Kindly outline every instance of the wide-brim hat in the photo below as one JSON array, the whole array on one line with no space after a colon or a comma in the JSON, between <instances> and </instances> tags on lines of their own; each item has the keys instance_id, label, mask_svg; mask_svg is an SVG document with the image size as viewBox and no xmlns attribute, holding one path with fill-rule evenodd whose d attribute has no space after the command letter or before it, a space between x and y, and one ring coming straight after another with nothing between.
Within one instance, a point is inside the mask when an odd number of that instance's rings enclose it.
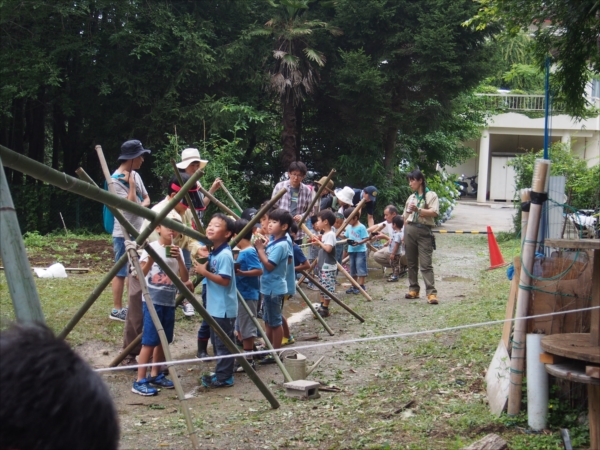
<instances>
[{"instance_id":1,"label":"wide-brim hat","mask_svg":"<svg viewBox=\"0 0 600 450\"><path fill-rule=\"evenodd\" d=\"M167 214L166 218L182 223L183 223L181 216L181 215L174 210L172 210Z\"/></svg>"},{"instance_id":2,"label":"wide-brim hat","mask_svg":"<svg viewBox=\"0 0 600 450\"><path fill-rule=\"evenodd\" d=\"M341 202L348 205L352 206L353 204L354 191L351 187L347 186L346 185L343 189L335 193L335 195L338 199Z\"/></svg>"},{"instance_id":3,"label":"wide-brim hat","mask_svg":"<svg viewBox=\"0 0 600 450\"><path fill-rule=\"evenodd\" d=\"M193 162L200 162L200 169L203 169L207 164L209 160L201 160L199 150L195 148L187 148L183 150L181 157L182 161L176 164L177 168L184 170Z\"/></svg>"},{"instance_id":4,"label":"wide-brim hat","mask_svg":"<svg viewBox=\"0 0 600 450\"><path fill-rule=\"evenodd\" d=\"M139 140L131 140L124 142L121 146L121 153L118 160L131 160L136 158L146 153L150 155L151 150L144 148L142 144Z\"/></svg>"},{"instance_id":5,"label":"wide-brim hat","mask_svg":"<svg viewBox=\"0 0 600 450\"><path fill-rule=\"evenodd\" d=\"M334 182L330 179L327 183L326 188L324 188L330 192L332 192L334 188ZM325 182L327 179L327 177L323 177L318 181L315 183L319 185L320 186L322 186Z\"/></svg>"}]
</instances>

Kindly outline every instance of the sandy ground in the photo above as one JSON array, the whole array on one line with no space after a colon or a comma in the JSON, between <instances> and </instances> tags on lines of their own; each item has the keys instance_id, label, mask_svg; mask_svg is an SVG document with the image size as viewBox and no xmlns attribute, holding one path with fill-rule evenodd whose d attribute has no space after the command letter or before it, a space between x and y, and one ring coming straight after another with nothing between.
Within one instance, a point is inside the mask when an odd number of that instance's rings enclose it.
<instances>
[{"instance_id":1,"label":"sandy ground","mask_svg":"<svg viewBox=\"0 0 600 450\"><path fill-rule=\"evenodd\" d=\"M438 229L445 230L454 231L458 230L469 231L475 230L480 231L485 231L487 226L491 226L493 233L510 231L513 227L513 220L516 210L512 208L510 204L488 204L481 206L473 202L464 202L460 201L453 211L451 219L440 226Z\"/></svg>"}]
</instances>

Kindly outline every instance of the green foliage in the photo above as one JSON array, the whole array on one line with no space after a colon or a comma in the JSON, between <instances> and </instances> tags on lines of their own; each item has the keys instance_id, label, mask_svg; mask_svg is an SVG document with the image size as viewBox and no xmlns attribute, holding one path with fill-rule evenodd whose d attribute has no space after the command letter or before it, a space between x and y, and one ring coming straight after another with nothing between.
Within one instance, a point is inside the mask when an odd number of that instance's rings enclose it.
<instances>
[{"instance_id":1,"label":"green foliage","mask_svg":"<svg viewBox=\"0 0 600 450\"><path fill-rule=\"evenodd\" d=\"M459 197L459 193L454 182L456 181L456 175L450 175L445 172L435 172L434 176L426 175L427 187L438 195L439 203L439 214L436 219L436 223L442 223L449 219L452 211Z\"/></svg>"}]
</instances>

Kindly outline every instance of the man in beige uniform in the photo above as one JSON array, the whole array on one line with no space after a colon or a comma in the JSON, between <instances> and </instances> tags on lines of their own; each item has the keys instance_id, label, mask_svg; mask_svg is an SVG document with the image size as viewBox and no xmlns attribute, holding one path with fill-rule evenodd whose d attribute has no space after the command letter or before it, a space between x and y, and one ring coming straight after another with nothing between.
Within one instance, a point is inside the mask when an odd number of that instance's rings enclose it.
<instances>
[{"instance_id":1,"label":"man in beige uniform","mask_svg":"<svg viewBox=\"0 0 600 450\"><path fill-rule=\"evenodd\" d=\"M433 244L432 237L432 229L435 225L435 218L439 213L439 203L437 194L426 187L426 183L423 175L418 169L407 175L413 194L408 198L403 215L405 222L404 231L404 239L406 255L408 266L409 291L404 297L408 299L419 298L420 287L418 281L418 265L424 280L429 304L438 304L437 293L434 282L434 275L432 263Z\"/></svg>"}]
</instances>

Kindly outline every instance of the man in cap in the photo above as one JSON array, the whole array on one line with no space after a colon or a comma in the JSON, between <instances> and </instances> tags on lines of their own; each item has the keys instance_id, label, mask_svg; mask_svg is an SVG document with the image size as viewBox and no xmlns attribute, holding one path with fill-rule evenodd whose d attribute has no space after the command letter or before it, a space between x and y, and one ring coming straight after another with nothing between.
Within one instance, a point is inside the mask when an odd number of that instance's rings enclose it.
<instances>
[{"instance_id":1,"label":"man in cap","mask_svg":"<svg viewBox=\"0 0 600 450\"><path fill-rule=\"evenodd\" d=\"M150 154L150 150L144 148L140 140L129 140L122 144L119 159L120 165L111 176L115 192L119 196L146 207L150 206L150 199L141 178L137 172L144 161L144 155ZM113 308L109 315L110 319L124 322L127 314L127 308L123 308L122 303L125 281L128 274L128 265L124 265L112 280ZM116 263L125 252L124 236L120 225L115 217L115 220L112 236ZM139 231L143 222L143 218L126 211L122 211L125 218Z\"/></svg>"},{"instance_id":2,"label":"man in cap","mask_svg":"<svg viewBox=\"0 0 600 450\"><path fill-rule=\"evenodd\" d=\"M374 225L374 214L375 204L377 199L378 191L375 186L369 186L362 189L354 189L353 206L356 206L364 197L367 201L365 206L365 210L367 213L368 229Z\"/></svg>"}]
</instances>

